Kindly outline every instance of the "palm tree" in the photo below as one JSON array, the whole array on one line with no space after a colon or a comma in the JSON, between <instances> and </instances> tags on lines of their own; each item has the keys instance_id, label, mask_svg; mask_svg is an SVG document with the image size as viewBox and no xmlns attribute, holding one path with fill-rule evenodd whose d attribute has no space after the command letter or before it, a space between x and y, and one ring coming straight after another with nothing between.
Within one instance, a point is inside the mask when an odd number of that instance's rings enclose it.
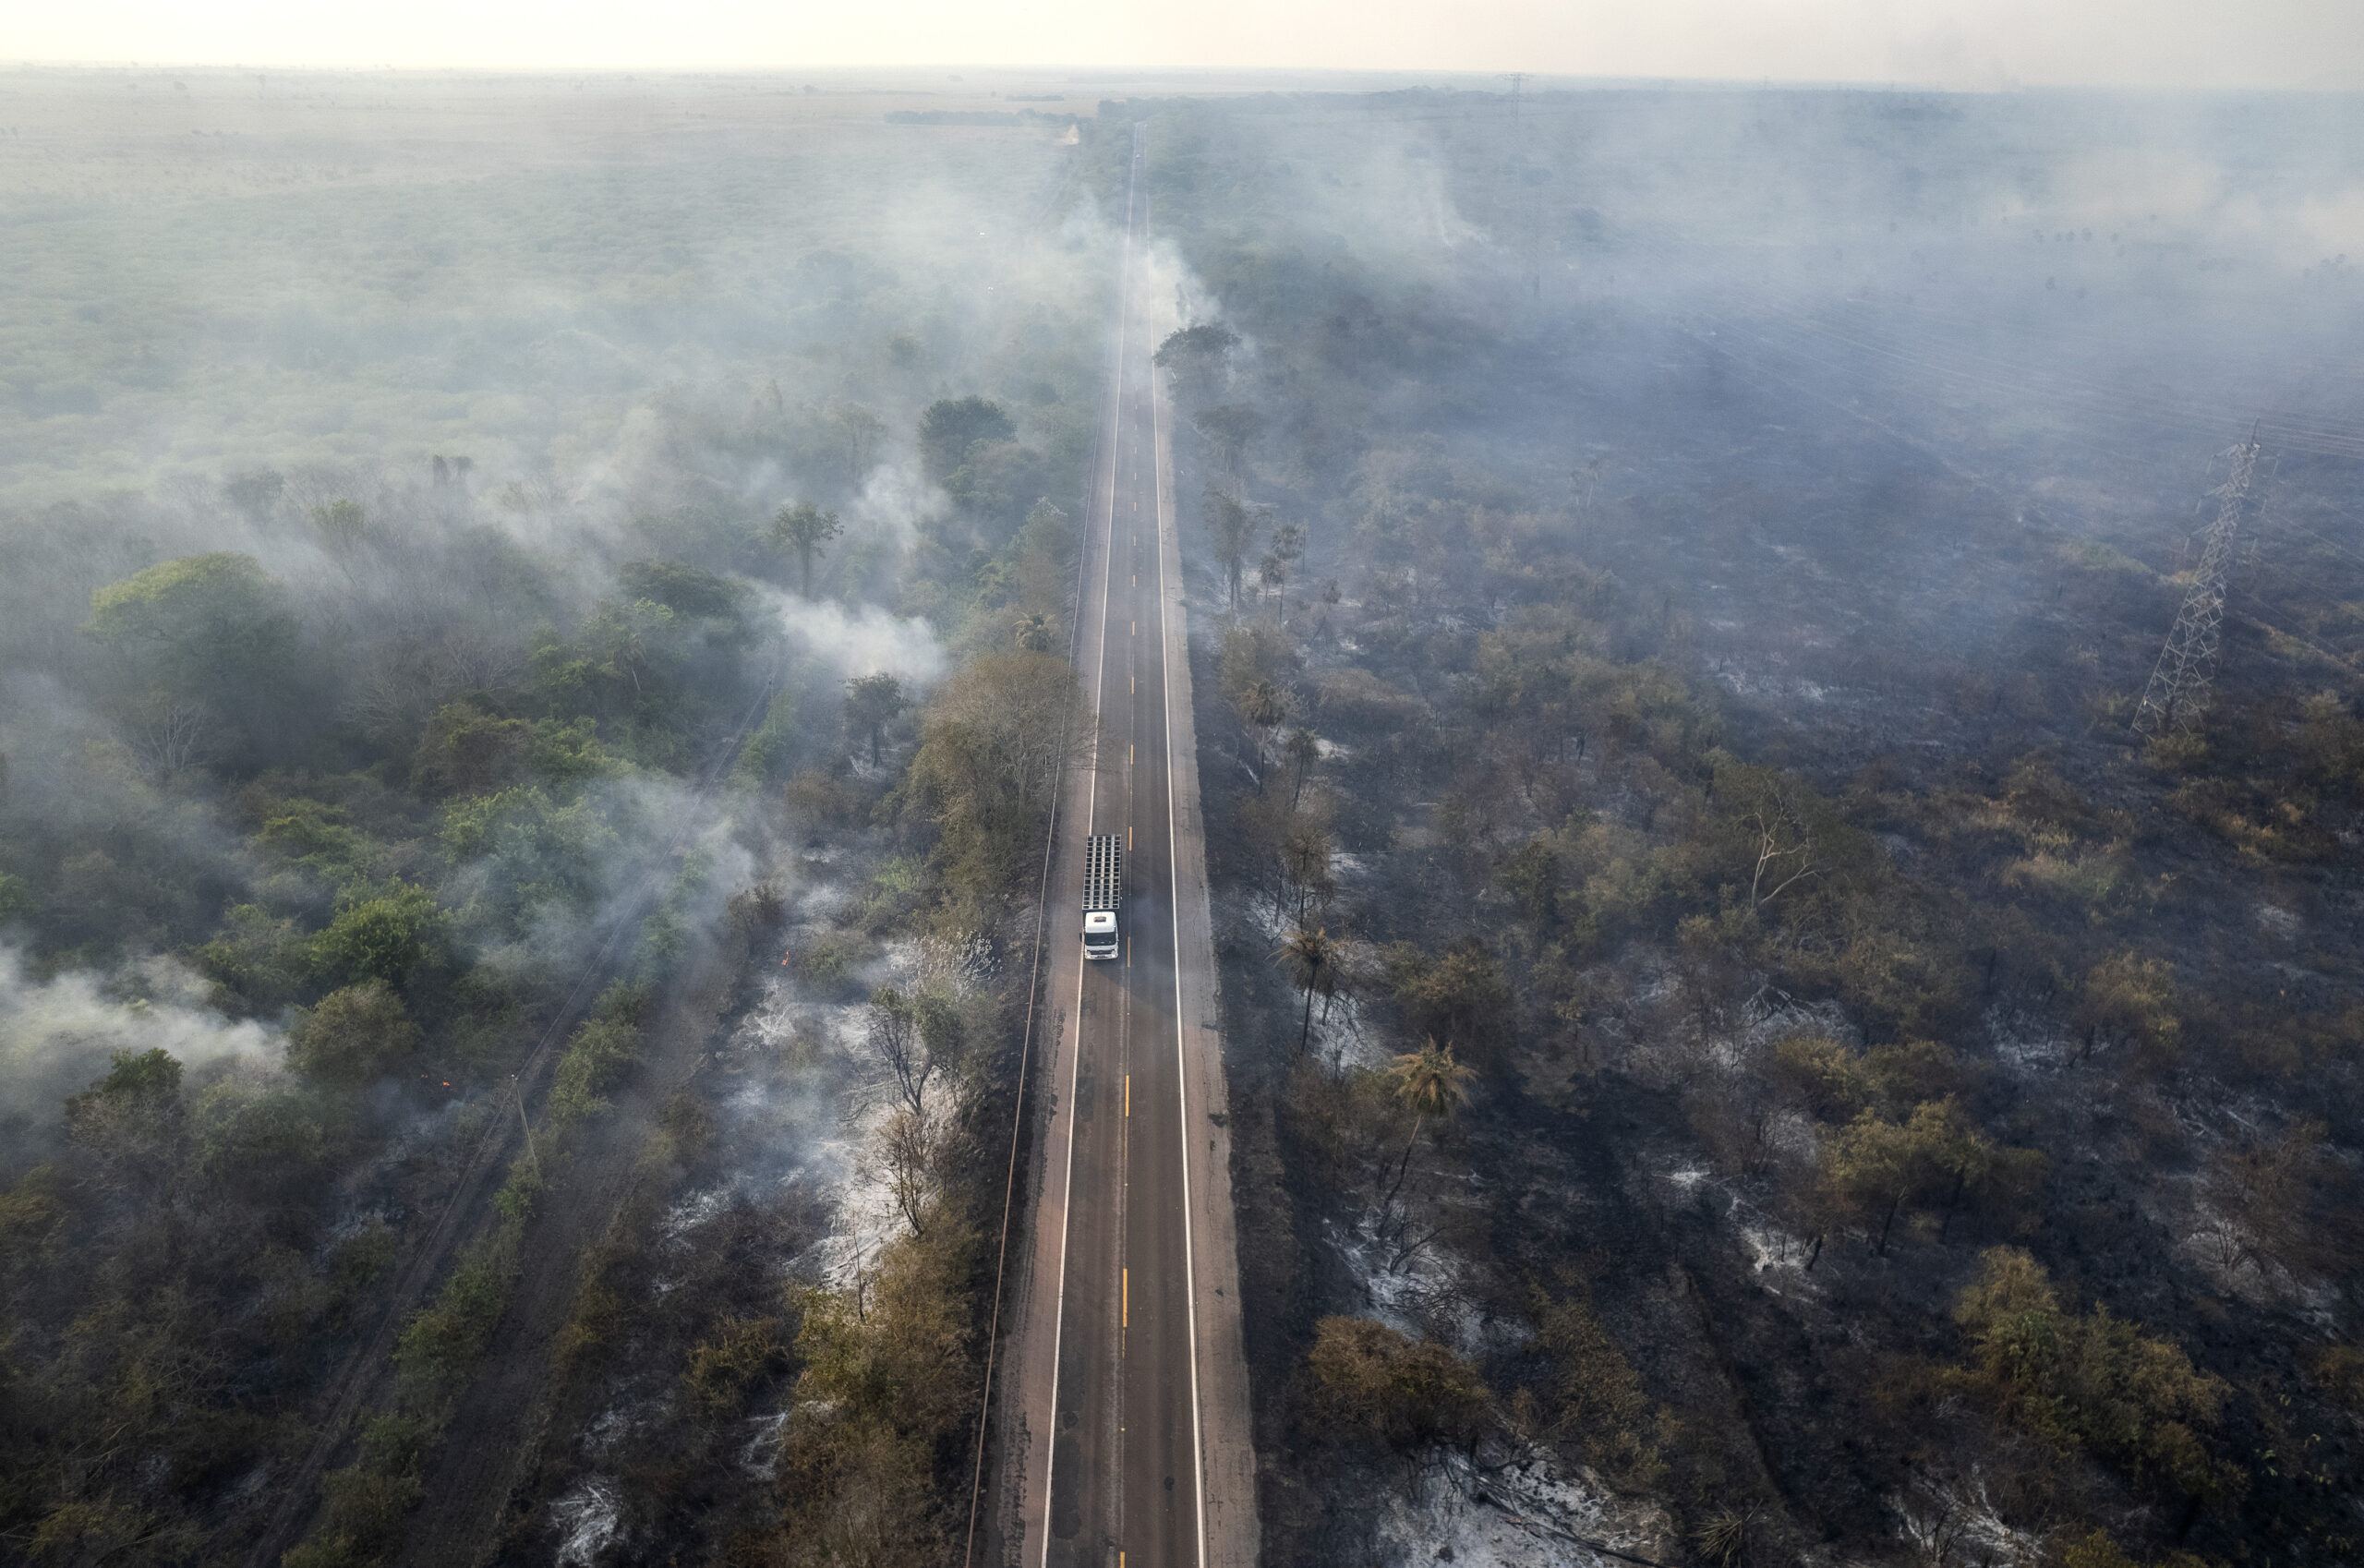
<instances>
[{"instance_id":1,"label":"palm tree","mask_svg":"<svg viewBox=\"0 0 2364 1568\"><path fill-rule=\"evenodd\" d=\"M1260 677L1249 683L1235 702L1245 722L1255 731L1257 744L1256 764L1260 791L1262 788L1267 745L1272 732L1288 718L1290 708L1287 693L1268 678Z\"/></svg>"},{"instance_id":2,"label":"palm tree","mask_svg":"<svg viewBox=\"0 0 2364 1568\"><path fill-rule=\"evenodd\" d=\"M1014 623L1014 641L1020 649L1040 653L1050 653L1055 642L1055 627L1052 617L1046 613L1036 612L1019 616Z\"/></svg>"},{"instance_id":3,"label":"palm tree","mask_svg":"<svg viewBox=\"0 0 2364 1568\"><path fill-rule=\"evenodd\" d=\"M1296 808L1311 768L1321 754L1319 739L1310 729L1300 727L1292 732L1286 744L1286 754L1295 768L1290 802L1291 811Z\"/></svg>"},{"instance_id":4,"label":"palm tree","mask_svg":"<svg viewBox=\"0 0 2364 1568\"><path fill-rule=\"evenodd\" d=\"M1467 1085L1476 1076L1475 1069L1455 1061L1450 1045L1441 1046L1432 1035L1418 1052L1397 1055L1386 1071L1398 1102L1416 1112L1411 1131L1399 1163L1398 1171L1382 1205L1382 1214L1391 1211L1408 1167L1408 1163L1423 1123L1429 1116L1448 1115L1467 1098Z\"/></svg>"},{"instance_id":5,"label":"palm tree","mask_svg":"<svg viewBox=\"0 0 2364 1568\"><path fill-rule=\"evenodd\" d=\"M1342 944L1327 936L1326 929L1309 929L1300 924L1295 928L1273 956L1288 967L1293 981L1304 993L1305 999L1298 1055L1302 1055L1309 1042L1311 1001L1318 989L1327 997L1336 990L1335 970Z\"/></svg>"}]
</instances>

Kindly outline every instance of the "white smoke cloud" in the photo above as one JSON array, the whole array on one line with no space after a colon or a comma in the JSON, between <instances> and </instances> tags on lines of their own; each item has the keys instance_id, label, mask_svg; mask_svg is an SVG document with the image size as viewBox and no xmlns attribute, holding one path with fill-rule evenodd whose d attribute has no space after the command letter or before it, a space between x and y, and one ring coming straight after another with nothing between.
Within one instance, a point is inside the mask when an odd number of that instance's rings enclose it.
<instances>
[{"instance_id":1,"label":"white smoke cloud","mask_svg":"<svg viewBox=\"0 0 2364 1568\"><path fill-rule=\"evenodd\" d=\"M45 980L28 979L21 953L0 946L0 1126L15 1124L16 1136L54 1128L63 1098L83 1089L107 1070L112 1053L163 1049L190 1069L239 1057L274 1067L283 1058L284 1040L279 1030L254 1020L230 1020L202 1005L203 982L182 965L163 957L138 960L111 983L87 970L68 971ZM135 1000L116 1000L109 991L139 993Z\"/></svg>"},{"instance_id":2,"label":"white smoke cloud","mask_svg":"<svg viewBox=\"0 0 2364 1568\"><path fill-rule=\"evenodd\" d=\"M766 591L785 634L810 652L852 674L891 673L909 685L928 686L943 676L947 662L945 650L926 619L899 617L873 604L851 609L833 601L814 601L774 590Z\"/></svg>"},{"instance_id":3,"label":"white smoke cloud","mask_svg":"<svg viewBox=\"0 0 2364 1568\"><path fill-rule=\"evenodd\" d=\"M948 509L948 499L939 488L928 483L916 466L905 464L879 464L865 476L859 498L849 510L849 521L855 526L892 539L898 551L909 548L921 524L941 518Z\"/></svg>"}]
</instances>

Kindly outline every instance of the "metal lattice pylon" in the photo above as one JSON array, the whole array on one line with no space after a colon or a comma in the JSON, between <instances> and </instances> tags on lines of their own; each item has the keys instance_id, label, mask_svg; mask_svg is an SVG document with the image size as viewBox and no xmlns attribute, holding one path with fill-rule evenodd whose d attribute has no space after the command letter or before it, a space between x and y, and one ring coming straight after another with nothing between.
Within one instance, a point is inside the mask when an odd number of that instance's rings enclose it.
<instances>
[{"instance_id":1,"label":"metal lattice pylon","mask_svg":"<svg viewBox=\"0 0 2364 1568\"><path fill-rule=\"evenodd\" d=\"M2235 539L2253 480L2260 449L2256 432L2226 452L2231 470L2224 485L2212 493L2220 501L2217 515L2205 531L2196 573L2152 674L2132 727L2144 735L2191 731L2204 712L2216 666L2228 571L2232 563Z\"/></svg>"}]
</instances>

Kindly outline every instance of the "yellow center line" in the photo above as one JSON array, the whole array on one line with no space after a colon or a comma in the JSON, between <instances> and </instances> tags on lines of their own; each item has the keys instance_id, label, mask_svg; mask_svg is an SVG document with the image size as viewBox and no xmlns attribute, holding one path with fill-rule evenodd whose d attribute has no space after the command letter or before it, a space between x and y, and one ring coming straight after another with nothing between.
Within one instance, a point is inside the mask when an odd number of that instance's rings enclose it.
<instances>
[{"instance_id":1,"label":"yellow center line","mask_svg":"<svg viewBox=\"0 0 2364 1568\"><path fill-rule=\"evenodd\" d=\"M1129 1118L1129 1074L1126 1074L1124 1080L1124 1116Z\"/></svg>"},{"instance_id":2,"label":"yellow center line","mask_svg":"<svg viewBox=\"0 0 2364 1568\"><path fill-rule=\"evenodd\" d=\"M1129 1290L1128 1269L1120 1271L1122 1282L1121 1319L1120 1327L1129 1329Z\"/></svg>"}]
</instances>

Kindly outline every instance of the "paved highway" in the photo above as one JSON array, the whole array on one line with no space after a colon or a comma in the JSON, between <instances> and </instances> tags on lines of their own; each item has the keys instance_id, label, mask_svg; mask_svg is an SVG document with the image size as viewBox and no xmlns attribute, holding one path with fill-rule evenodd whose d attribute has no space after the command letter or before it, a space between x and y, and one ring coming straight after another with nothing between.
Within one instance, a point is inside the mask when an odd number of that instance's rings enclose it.
<instances>
[{"instance_id":1,"label":"paved highway","mask_svg":"<svg viewBox=\"0 0 2364 1568\"><path fill-rule=\"evenodd\" d=\"M1230 1568L1253 1562L1257 1545L1248 1394L1237 1307L1237 1266L1182 596L1164 410L1151 363L1159 300L1146 297L1145 130L1135 127L1107 422L1085 538L1077 666L1102 721L1092 765L1077 770L1064 802L1051 883L1050 1040L1043 1083L1053 1105L1038 1156L1035 1216L1006 1409L999 1557L1016 1568ZM1117 833L1127 843L1121 958L1090 964L1079 957L1080 843L1087 833Z\"/></svg>"}]
</instances>

